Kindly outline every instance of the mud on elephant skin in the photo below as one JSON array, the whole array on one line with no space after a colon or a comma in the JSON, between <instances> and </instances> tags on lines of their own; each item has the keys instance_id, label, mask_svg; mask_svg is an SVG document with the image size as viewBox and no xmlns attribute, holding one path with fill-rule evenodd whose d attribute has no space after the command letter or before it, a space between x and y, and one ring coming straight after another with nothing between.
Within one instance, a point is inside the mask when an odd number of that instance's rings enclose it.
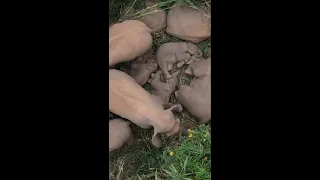
<instances>
[{"instance_id":1,"label":"mud on elephant skin","mask_svg":"<svg viewBox=\"0 0 320 180\"><path fill-rule=\"evenodd\" d=\"M127 119L142 128L147 129L153 127L154 129L154 134L152 138L152 144L157 147L161 147L161 142L160 133L165 133L168 137L176 134L183 130L180 125L180 120L174 116L173 112L179 112L183 107L179 104L175 105L170 108L165 110L157 98L149 93L138 84L132 77L121 71L110 69L109 72L109 111L120 116L121 117Z\"/></svg>"},{"instance_id":2,"label":"mud on elephant skin","mask_svg":"<svg viewBox=\"0 0 320 180\"><path fill-rule=\"evenodd\" d=\"M132 123L129 121L125 121L125 120L120 118L116 118L109 121L109 152L118 149L124 145L125 144L131 145L133 143L134 139L132 131L129 125Z\"/></svg>"},{"instance_id":3,"label":"mud on elephant skin","mask_svg":"<svg viewBox=\"0 0 320 180\"><path fill-rule=\"evenodd\" d=\"M140 56L135 60L130 63L130 66L128 71L126 72L132 77L133 77L140 86L142 86L147 82L150 77L151 73L155 72L157 70L158 66L154 55L152 55L152 48L151 51L150 51L144 55Z\"/></svg>"},{"instance_id":4,"label":"mud on elephant skin","mask_svg":"<svg viewBox=\"0 0 320 180\"><path fill-rule=\"evenodd\" d=\"M211 59L209 58L206 60L201 60L190 64L188 68L185 73L194 76L189 86L183 85L180 86L179 90L174 93L177 99L177 102L182 104L185 109L191 114L197 118L201 124L207 123L211 118Z\"/></svg>"},{"instance_id":5,"label":"mud on elephant skin","mask_svg":"<svg viewBox=\"0 0 320 180\"><path fill-rule=\"evenodd\" d=\"M109 67L119 63L133 60L139 56L143 55L145 53L152 48L152 42L151 29L146 26L143 22L136 20L127 20L120 23L115 24L109 27Z\"/></svg>"},{"instance_id":6,"label":"mud on elephant skin","mask_svg":"<svg viewBox=\"0 0 320 180\"><path fill-rule=\"evenodd\" d=\"M173 69L173 65L178 62L178 67L180 67L184 64L191 60L191 56L194 56L198 58L202 57L203 55L202 51L194 44L190 42L171 42L161 45L158 49L156 55L156 59L158 64L160 68L163 72L165 76L165 79L169 79L173 77L168 73Z\"/></svg>"}]
</instances>

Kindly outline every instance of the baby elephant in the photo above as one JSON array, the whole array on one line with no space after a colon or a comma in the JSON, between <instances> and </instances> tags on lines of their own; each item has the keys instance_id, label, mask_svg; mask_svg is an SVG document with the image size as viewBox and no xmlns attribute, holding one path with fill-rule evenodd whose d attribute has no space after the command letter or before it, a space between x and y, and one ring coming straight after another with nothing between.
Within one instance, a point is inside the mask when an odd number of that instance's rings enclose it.
<instances>
[{"instance_id":1,"label":"baby elephant","mask_svg":"<svg viewBox=\"0 0 320 180\"><path fill-rule=\"evenodd\" d=\"M173 77L168 73L173 69L173 65L174 63L183 61L186 63L190 60L192 55L196 57L202 57L203 54L201 50L194 44L190 42L170 42L164 44L159 47L157 52L156 55L156 59L158 63L160 68L163 72L165 76L165 79L169 79ZM179 63L180 68L184 63L183 64Z\"/></svg>"},{"instance_id":2,"label":"baby elephant","mask_svg":"<svg viewBox=\"0 0 320 180\"><path fill-rule=\"evenodd\" d=\"M151 94L158 96L160 99L164 108L169 108L174 105L173 104L169 102L171 94L176 91L178 83L177 75L180 73L180 70L173 73L173 78L166 80L166 82L162 82L160 78L162 71L160 70L155 73L156 74L151 74L152 77L150 78L148 82L150 83L153 88L151 92Z\"/></svg>"},{"instance_id":3,"label":"baby elephant","mask_svg":"<svg viewBox=\"0 0 320 180\"><path fill-rule=\"evenodd\" d=\"M143 86L147 82L150 77L151 73L155 72L157 70L158 66L158 65L155 59L155 56L151 54L145 54L147 55L140 56L135 60L130 63L130 67L128 73L140 86Z\"/></svg>"},{"instance_id":4,"label":"baby elephant","mask_svg":"<svg viewBox=\"0 0 320 180\"><path fill-rule=\"evenodd\" d=\"M126 143L129 145L131 145L132 144L134 140L132 132L130 126L129 128L130 121L126 121L120 118L118 118L109 121L109 152L118 149Z\"/></svg>"},{"instance_id":5,"label":"baby elephant","mask_svg":"<svg viewBox=\"0 0 320 180\"><path fill-rule=\"evenodd\" d=\"M131 77L125 73L114 69L109 69L109 109L111 112L131 121L140 127L146 129L153 127L154 129L154 133L152 137L152 144L157 147L161 147L161 141L159 133L165 133L168 137L178 133L181 130L180 125L180 120L174 116L173 112L181 112L183 107L179 104L173 106L169 109L164 110L164 109L157 97L150 94L144 89Z\"/></svg>"},{"instance_id":6,"label":"baby elephant","mask_svg":"<svg viewBox=\"0 0 320 180\"><path fill-rule=\"evenodd\" d=\"M188 68L185 73L191 75L195 75L191 82L189 86L181 85L179 90L175 92L178 103L180 103L187 109L189 113L198 118L199 122L203 124L208 122L211 118L211 59L209 58L206 60L202 60L192 63Z\"/></svg>"}]
</instances>

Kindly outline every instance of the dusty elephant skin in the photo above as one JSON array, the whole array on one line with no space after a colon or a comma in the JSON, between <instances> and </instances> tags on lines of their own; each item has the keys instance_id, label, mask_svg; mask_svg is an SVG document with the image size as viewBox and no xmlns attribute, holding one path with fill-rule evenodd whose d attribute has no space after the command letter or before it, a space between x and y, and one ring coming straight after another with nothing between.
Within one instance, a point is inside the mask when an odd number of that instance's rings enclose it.
<instances>
[{"instance_id":1,"label":"dusty elephant skin","mask_svg":"<svg viewBox=\"0 0 320 180\"><path fill-rule=\"evenodd\" d=\"M178 64L178 67L181 67L184 63L188 63L188 62L193 54L196 57L202 57L203 53L202 52L197 46L190 42L170 42L162 45L158 48L156 55L156 59L158 64L160 68L163 72L165 76L166 80L167 79L173 78L172 77L169 72L170 71L172 70L174 63L179 62L183 62Z\"/></svg>"},{"instance_id":2,"label":"dusty elephant skin","mask_svg":"<svg viewBox=\"0 0 320 180\"><path fill-rule=\"evenodd\" d=\"M135 60L130 63L130 67L128 71L128 74L141 86L143 86L147 82L150 77L151 73L155 72L157 70L158 66L154 55L152 55L152 50L151 53L146 54L142 56L140 56Z\"/></svg>"},{"instance_id":3,"label":"dusty elephant skin","mask_svg":"<svg viewBox=\"0 0 320 180\"><path fill-rule=\"evenodd\" d=\"M178 38L196 43L200 42L210 37L211 35L210 23L210 19L207 17L201 12L186 5L179 5L175 4L173 8L171 8L167 15L167 25L166 32L171 35Z\"/></svg>"},{"instance_id":4,"label":"dusty elephant skin","mask_svg":"<svg viewBox=\"0 0 320 180\"><path fill-rule=\"evenodd\" d=\"M161 141L159 133L164 133L169 136L179 133L180 129L180 120L177 118L175 118L173 112L181 112L183 107L179 104L173 106L169 109L164 110L158 99L149 93L144 89L131 77L125 73L117 70L111 69L109 72L109 111L122 117L129 120L140 127L146 129L153 127L154 129L154 134L152 138L152 144L157 147L161 147Z\"/></svg>"},{"instance_id":5,"label":"dusty elephant skin","mask_svg":"<svg viewBox=\"0 0 320 180\"><path fill-rule=\"evenodd\" d=\"M173 104L169 102L171 94L176 91L178 83L177 75L181 72L180 71L176 71L172 76L174 77L165 81L167 82L162 82L160 77L162 73L162 71L160 70L156 72L158 73L152 74L152 78L149 79L149 83L150 83L153 89L152 88L151 94L152 94L159 97L165 109L166 108L170 108Z\"/></svg>"},{"instance_id":6,"label":"dusty elephant skin","mask_svg":"<svg viewBox=\"0 0 320 180\"><path fill-rule=\"evenodd\" d=\"M115 24L109 27L109 67L114 65L118 63L125 62L133 60L139 56L140 56L147 52L152 46L152 42L151 29L146 26L143 22L136 20L127 20L120 23Z\"/></svg>"},{"instance_id":7,"label":"dusty elephant skin","mask_svg":"<svg viewBox=\"0 0 320 180\"><path fill-rule=\"evenodd\" d=\"M109 152L118 149L126 143L129 145L131 145L132 144L134 140L133 136L132 131L129 125L131 123L130 121L126 121L120 118L118 118L109 121Z\"/></svg>"},{"instance_id":8,"label":"dusty elephant skin","mask_svg":"<svg viewBox=\"0 0 320 180\"><path fill-rule=\"evenodd\" d=\"M209 57L207 60L203 60L195 62L189 66L191 67L186 70L186 74L195 75L191 82L189 86L181 85L180 89L174 93L175 94L179 104L180 102L187 111L198 119L200 123L207 123L211 118L211 60Z\"/></svg>"},{"instance_id":9,"label":"dusty elephant skin","mask_svg":"<svg viewBox=\"0 0 320 180\"><path fill-rule=\"evenodd\" d=\"M151 32L158 32L162 30L166 27L166 13L160 8L156 6L153 5L157 4L151 1L153 0L146 0L145 3L146 8L148 8L145 12L141 13L144 15L139 19L143 22L153 31Z\"/></svg>"}]
</instances>

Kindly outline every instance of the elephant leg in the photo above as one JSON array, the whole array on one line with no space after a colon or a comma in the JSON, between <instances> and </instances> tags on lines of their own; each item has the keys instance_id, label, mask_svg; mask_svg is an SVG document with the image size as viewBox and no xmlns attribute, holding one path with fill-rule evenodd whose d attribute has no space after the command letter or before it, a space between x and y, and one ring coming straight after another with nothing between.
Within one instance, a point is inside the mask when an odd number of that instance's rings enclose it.
<instances>
[{"instance_id":1,"label":"elephant leg","mask_svg":"<svg viewBox=\"0 0 320 180\"><path fill-rule=\"evenodd\" d=\"M163 71L165 78L166 79L171 79L172 77L172 75L167 71L169 70L165 69Z\"/></svg>"},{"instance_id":2,"label":"elephant leg","mask_svg":"<svg viewBox=\"0 0 320 180\"><path fill-rule=\"evenodd\" d=\"M183 65L187 63L184 61L179 61L181 62L177 63L177 67L179 68L183 66Z\"/></svg>"},{"instance_id":3,"label":"elephant leg","mask_svg":"<svg viewBox=\"0 0 320 180\"><path fill-rule=\"evenodd\" d=\"M172 77L168 71L167 67L168 63L168 61L166 61L160 60L162 61L157 61L159 66L163 73L165 77L165 79L168 79L172 78Z\"/></svg>"}]
</instances>

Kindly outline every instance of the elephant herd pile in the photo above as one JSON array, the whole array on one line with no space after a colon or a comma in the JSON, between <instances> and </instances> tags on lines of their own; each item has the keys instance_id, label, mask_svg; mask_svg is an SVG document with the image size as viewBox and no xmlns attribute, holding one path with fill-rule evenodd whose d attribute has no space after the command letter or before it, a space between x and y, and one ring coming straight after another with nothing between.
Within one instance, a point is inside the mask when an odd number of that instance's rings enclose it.
<instances>
[{"instance_id":1,"label":"elephant herd pile","mask_svg":"<svg viewBox=\"0 0 320 180\"><path fill-rule=\"evenodd\" d=\"M183 5L177 5L170 10L167 14L160 9L155 13L146 15L134 20L126 20L120 23L115 24L109 27L109 111L123 118L109 119L109 152L119 148L126 143L130 145L133 141L132 131L129 125L131 122L144 129L154 127L154 133L152 137L152 144L157 147L161 146L161 133L171 136L180 133L186 134L186 129L180 125L180 120L172 113L179 113L185 108L190 114L197 118L200 123L206 123L210 121L211 117L211 58L204 59L202 51L194 44L202 41L210 37L210 25L208 19L199 11ZM176 42L169 42L161 45L155 52L152 48L152 34L162 30L166 27L166 32L171 35L186 41ZM177 76L181 71L172 72L175 63L177 68L179 68L186 64L188 67L184 73L194 77L189 85L182 85L178 88L178 80ZM130 61L129 69L115 69L115 65ZM151 93L145 90L142 86L148 82L152 88ZM174 104L170 102L170 98L173 93L178 101ZM152 1L146 0L146 6L152 6Z\"/></svg>"}]
</instances>

